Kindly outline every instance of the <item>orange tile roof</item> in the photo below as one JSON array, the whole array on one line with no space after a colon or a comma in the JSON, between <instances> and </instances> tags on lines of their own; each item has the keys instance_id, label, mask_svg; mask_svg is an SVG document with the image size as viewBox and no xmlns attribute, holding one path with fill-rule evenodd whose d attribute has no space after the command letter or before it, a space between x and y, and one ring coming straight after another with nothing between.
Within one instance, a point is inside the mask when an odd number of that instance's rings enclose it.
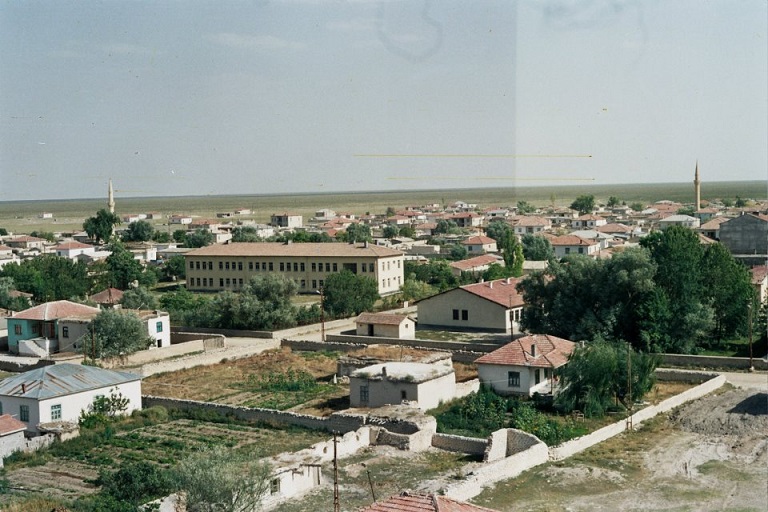
<instances>
[{"instance_id":1,"label":"orange tile roof","mask_svg":"<svg viewBox=\"0 0 768 512\"><path fill-rule=\"evenodd\" d=\"M552 368L557 368L565 364L575 348L577 343L550 335L534 334L519 338L496 350L477 359L474 364L510 365Z\"/></svg>"},{"instance_id":2,"label":"orange tile roof","mask_svg":"<svg viewBox=\"0 0 768 512\"><path fill-rule=\"evenodd\" d=\"M22 431L26 429L26 424L14 418L9 414L0 415L0 436L5 436L17 432Z\"/></svg>"},{"instance_id":3,"label":"orange tile roof","mask_svg":"<svg viewBox=\"0 0 768 512\"><path fill-rule=\"evenodd\" d=\"M505 307L519 307L524 305L524 300L522 295L517 291L516 286L523 278L505 278L491 281L461 286L460 289Z\"/></svg>"},{"instance_id":4,"label":"orange tile roof","mask_svg":"<svg viewBox=\"0 0 768 512\"><path fill-rule=\"evenodd\" d=\"M53 250L60 250L88 248L94 248L94 246L75 241L71 241L69 242L65 242L58 245Z\"/></svg>"},{"instance_id":5,"label":"orange tile roof","mask_svg":"<svg viewBox=\"0 0 768 512\"><path fill-rule=\"evenodd\" d=\"M491 509L458 501L442 496L434 494L420 494L405 492L397 496L394 496L384 501L378 502L360 510L360 512L496 512Z\"/></svg>"},{"instance_id":6,"label":"orange tile roof","mask_svg":"<svg viewBox=\"0 0 768 512\"><path fill-rule=\"evenodd\" d=\"M632 228L624 224L620 223L610 223L596 228L596 231L603 233L609 234L616 233L632 233Z\"/></svg>"},{"instance_id":7,"label":"orange tile roof","mask_svg":"<svg viewBox=\"0 0 768 512\"><path fill-rule=\"evenodd\" d=\"M591 246L598 245L598 242L589 241L575 235L564 235L551 238L550 241L551 245L556 246Z\"/></svg>"},{"instance_id":8,"label":"orange tile roof","mask_svg":"<svg viewBox=\"0 0 768 512\"><path fill-rule=\"evenodd\" d=\"M501 263L504 261L493 255L482 255L449 263L450 267L463 271L467 271L478 267L495 263Z\"/></svg>"},{"instance_id":9,"label":"orange tile roof","mask_svg":"<svg viewBox=\"0 0 768 512\"><path fill-rule=\"evenodd\" d=\"M108 288L91 296L90 299L95 302L101 304L115 304L119 303L122 299L124 292L118 289L114 288Z\"/></svg>"},{"instance_id":10,"label":"orange tile roof","mask_svg":"<svg viewBox=\"0 0 768 512\"><path fill-rule=\"evenodd\" d=\"M95 308L88 306L64 300L48 302L22 311L13 317L15 319L32 320L49 321L71 316L88 315L100 312L99 308Z\"/></svg>"},{"instance_id":11,"label":"orange tile roof","mask_svg":"<svg viewBox=\"0 0 768 512\"><path fill-rule=\"evenodd\" d=\"M372 244L368 244L367 248L364 244L330 243L293 243L289 244L277 243L262 243L258 242L248 243L216 244L197 249L186 253L185 256L248 256L252 257L271 256L294 257L390 257L404 255L400 251Z\"/></svg>"},{"instance_id":12,"label":"orange tile roof","mask_svg":"<svg viewBox=\"0 0 768 512\"><path fill-rule=\"evenodd\" d=\"M485 236L474 236L467 239L462 242L463 245L474 245L483 244L481 245L495 244L496 240L492 238Z\"/></svg>"},{"instance_id":13,"label":"orange tile roof","mask_svg":"<svg viewBox=\"0 0 768 512\"><path fill-rule=\"evenodd\" d=\"M546 226L551 225L551 221L546 218L538 216L515 216L507 219L508 223L515 226L525 227Z\"/></svg>"}]
</instances>

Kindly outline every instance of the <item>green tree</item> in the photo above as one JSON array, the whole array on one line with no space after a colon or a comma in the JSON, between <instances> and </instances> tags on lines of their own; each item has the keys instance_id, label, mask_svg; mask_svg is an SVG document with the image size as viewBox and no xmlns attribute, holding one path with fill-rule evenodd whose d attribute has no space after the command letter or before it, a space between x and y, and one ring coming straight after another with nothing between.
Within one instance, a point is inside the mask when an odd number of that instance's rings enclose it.
<instances>
[{"instance_id":1,"label":"green tree","mask_svg":"<svg viewBox=\"0 0 768 512\"><path fill-rule=\"evenodd\" d=\"M645 205L643 203L639 202L634 202L630 204L630 208L634 211L636 212L640 212L644 210L645 209Z\"/></svg>"},{"instance_id":2,"label":"green tree","mask_svg":"<svg viewBox=\"0 0 768 512\"><path fill-rule=\"evenodd\" d=\"M107 273L105 277L107 284L123 290L127 289L136 281L139 285L150 286L155 284L157 280L156 274L152 272L147 272L140 262L134 258L134 254L127 250L123 244L119 242L115 242L110 245L111 254L105 260Z\"/></svg>"},{"instance_id":3,"label":"green tree","mask_svg":"<svg viewBox=\"0 0 768 512\"><path fill-rule=\"evenodd\" d=\"M153 237L155 229L151 223L145 220L139 220L128 224L127 228L122 235L122 240L129 242L143 242L151 240Z\"/></svg>"},{"instance_id":4,"label":"green tree","mask_svg":"<svg viewBox=\"0 0 768 512\"><path fill-rule=\"evenodd\" d=\"M524 257L522 248L518 240L516 235L512 234L504 240L502 247L502 255L506 266L512 276L517 277L522 275Z\"/></svg>"},{"instance_id":5,"label":"green tree","mask_svg":"<svg viewBox=\"0 0 768 512\"><path fill-rule=\"evenodd\" d=\"M549 240L541 236L530 234L526 234L521 237L521 242L524 258L529 261L549 261L555 258L554 250Z\"/></svg>"},{"instance_id":6,"label":"green tree","mask_svg":"<svg viewBox=\"0 0 768 512\"><path fill-rule=\"evenodd\" d=\"M383 237L390 239L397 237L399 233L399 231L396 225L388 224L390 225L386 225L383 229Z\"/></svg>"},{"instance_id":7,"label":"green tree","mask_svg":"<svg viewBox=\"0 0 768 512\"><path fill-rule=\"evenodd\" d=\"M414 228L410 225L405 225L400 227L399 231L399 235L403 237L414 238L416 238L416 232Z\"/></svg>"},{"instance_id":8,"label":"green tree","mask_svg":"<svg viewBox=\"0 0 768 512\"><path fill-rule=\"evenodd\" d=\"M219 446L203 448L179 462L173 471L173 481L177 489L186 492L188 509L195 512L250 512L260 508L261 497L269 491L270 479L270 470L266 465L246 454Z\"/></svg>"},{"instance_id":9,"label":"green tree","mask_svg":"<svg viewBox=\"0 0 768 512\"><path fill-rule=\"evenodd\" d=\"M558 370L561 380L561 391L556 398L556 404L568 412L578 410L588 417L601 417L612 408L615 400L621 402L625 408L629 409L635 401L641 400L645 394L651 390L655 382L655 370L660 360L658 356L637 352L628 348L626 343L609 343L599 340L576 348L566 364ZM628 388L627 358L629 352L631 359L631 395Z\"/></svg>"},{"instance_id":10,"label":"green tree","mask_svg":"<svg viewBox=\"0 0 768 512\"><path fill-rule=\"evenodd\" d=\"M158 243L163 243L163 244L171 242L171 235L167 231L163 231L155 230L152 236L152 240Z\"/></svg>"},{"instance_id":11,"label":"green tree","mask_svg":"<svg viewBox=\"0 0 768 512\"><path fill-rule=\"evenodd\" d=\"M96 484L101 486L100 493L120 502L129 504L133 506L133 510L137 510L140 505L169 494L174 491L169 473L158 465L145 461L123 463L117 471L112 472L105 470L100 471Z\"/></svg>"},{"instance_id":12,"label":"green tree","mask_svg":"<svg viewBox=\"0 0 768 512\"><path fill-rule=\"evenodd\" d=\"M139 286L125 291L121 300L122 307L126 309L145 310L153 310L157 309L157 301L154 295L145 287Z\"/></svg>"},{"instance_id":13,"label":"green tree","mask_svg":"<svg viewBox=\"0 0 768 512\"><path fill-rule=\"evenodd\" d=\"M734 201L734 206L737 208L743 208L747 206L747 201L739 196L736 196L735 203Z\"/></svg>"},{"instance_id":14,"label":"green tree","mask_svg":"<svg viewBox=\"0 0 768 512\"><path fill-rule=\"evenodd\" d=\"M91 322L87 331L78 341L79 350L87 356L94 358L119 357L132 354L137 351L146 349L154 343L154 339L148 336L143 324L135 313L113 309L105 309L100 312Z\"/></svg>"},{"instance_id":15,"label":"green tree","mask_svg":"<svg viewBox=\"0 0 768 512\"><path fill-rule=\"evenodd\" d=\"M723 198L721 201L724 207L728 208L732 207L734 203L732 199L728 198Z\"/></svg>"},{"instance_id":16,"label":"green tree","mask_svg":"<svg viewBox=\"0 0 768 512\"><path fill-rule=\"evenodd\" d=\"M346 317L359 314L364 311L371 311L375 302L379 297L377 284L375 280L368 277L356 275L347 269L342 272L328 275L323 289L324 295L324 308L331 315L335 317Z\"/></svg>"},{"instance_id":17,"label":"green tree","mask_svg":"<svg viewBox=\"0 0 768 512\"><path fill-rule=\"evenodd\" d=\"M388 218L396 215L396 211L394 207L390 206L386 208L385 217L387 217Z\"/></svg>"},{"instance_id":18,"label":"green tree","mask_svg":"<svg viewBox=\"0 0 768 512\"><path fill-rule=\"evenodd\" d=\"M404 271L407 279L415 279L426 283L436 288L441 292L458 286L461 284L459 279L454 275L452 269L446 260L432 260L423 264L410 261L406 261Z\"/></svg>"},{"instance_id":19,"label":"green tree","mask_svg":"<svg viewBox=\"0 0 768 512\"><path fill-rule=\"evenodd\" d=\"M505 221L495 220L489 223L486 229L486 234L487 236L496 240L498 246L502 247L509 237L514 236L512 229Z\"/></svg>"},{"instance_id":20,"label":"green tree","mask_svg":"<svg viewBox=\"0 0 768 512\"><path fill-rule=\"evenodd\" d=\"M744 265L734 259L728 250L720 243L707 245L702 258L702 279L706 285L703 290L704 294L704 300L711 304L714 314L714 336L719 340L738 335L746 335L748 324L748 304L756 304L755 290L752 286L750 273Z\"/></svg>"},{"instance_id":21,"label":"green tree","mask_svg":"<svg viewBox=\"0 0 768 512\"><path fill-rule=\"evenodd\" d=\"M30 236L38 238L44 239L47 241L52 243L56 241L56 237L54 233L50 232L40 231L31 231Z\"/></svg>"},{"instance_id":22,"label":"green tree","mask_svg":"<svg viewBox=\"0 0 768 512\"><path fill-rule=\"evenodd\" d=\"M517 201L517 213L523 215L536 213L536 207L524 200Z\"/></svg>"},{"instance_id":23,"label":"green tree","mask_svg":"<svg viewBox=\"0 0 768 512\"><path fill-rule=\"evenodd\" d=\"M449 259L453 261L459 261L468 258L468 250L464 245L460 244L452 244L450 248L449 255Z\"/></svg>"},{"instance_id":24,"label":"green tree","mask_svg":"<svg viewBox=\"0 0 768 512\"><path fill-rule=\"evenodd\" d=\"M11 277L17 290L31 293L36 302L44 302L56 300L66 300L79 297L85 297L91 289L92 279L84 262L76 261L54 255L46 254L18 263L12 263L4 266L0 271L0 277Z\"/></svg>"},{"instance_id":25,"label":"green tree","mask_svg":"<svg viewBox=\"0 0 768 512\"><path fill-rule=\"evenodd\" d=\"M83 224L83 228L90 238L94 239L97 243L101 241L109 241L114 232L114 227L121 223L120 217L106 209L99 209L94 217L87 218Z\"/></svg>"},{"instance_id":26,"label":"green tree","mask_svg":"<svg viewBox=\"0 0 768 512\"><path fill-rule=\"evenodd\" d=\"M183 279L186 275L186 263L183 255L177 254L164 261L162 268L162 272L165 277L170 280L182 278Z\"/></svg>"},{"instance_id":27,"label":"green tree","mask_svg":"<svg viewBox=\"0 0 768 512\"><path fill-rule=\"evenodd\" d=\"M483 280L488 281L509 277L511 277L510 270L503 266L497 263L492 263L488 268L488 269L483 272L482 276Z\"/></svg>"},{"instance_id":28,"label":"green tree","mask_svg":"<svg viewBox=\"0 0 768 512\"><path fill-rule=\"evenodd\" d=\"M28 299L24 297L13 297L13 292L16 290L13 278L9 277L0 277L0 308L15 311L21 311L30 307L31 305Z\"/></svg>"},{"instance_id":29,"label":"green tree","mask_svg":"<svg viewBox=\"0 0 768 512\"><path fill-rule=\"evenodd\" d=\"M612 208L619 205L620 203L620 199L615 196L610 196L607 202L607 207Z\"/></svg>"},{"instance_id":30,"label":"green tree","mask_svg":"<svg viewBox=\"0 0 768 512\"><path fill-rule=\"evenodd\" d=\"M461 231L456 222L452 220L443 219L439 219L436 224L436 228L434 230L434 234L459 234Z\"/></svg>"},{"instance_id":31,"label":"green tree","mask_svg":"<svg viewBox=\"0 0 768 512\"><path fill-rule=\"evenodd\" d=\"M352 242L357 242L372 241L372 238L370 228L367 224L358 223L354 223L349 226L346 229L345 241Z\"/></svg>"},{"instance_id":32,"label":"green tree","mask_svg":"<svg viewBox=\"0 0 768 512\"><path fill-rule=\"evenodd\" d=\"M178 229L173 232L172 237L175 242L182 244L184 244L186 240L186 238L188 231L184 229Z\"/></svg>"},{"instance_id":33,"label":"green tree","mask_svg":"<svg viewBox=\"0 0 768 512\"><path fill-rule=\"evenodd\" d=\"M231 241L234 242L259 242L263 240L258 236L258 232L256 228L252 226L238 226L233 229L232 234L233 235Z\"/></svg>"},{"instance_id":34,"label":"green tree","mask_svg":"<svg viewBox=\"0 0 768 512\"><path fill-rule=\"evenodd\" d=\"M214 235L207 229L198 228L191 232L186 233L184 240L184 246L191 248L198 248L213 244L215 241Z\"/></svg>"},{"instance_id":35,"label":"green tree","mask_svg":"<svg viewBox=\"0 0 768 512\"><path fill-rule=\"evenodd\" d=\"M582 214L592 213L595 207L595 200L594 195L580 195L571 203L570 208L577 211Z\"/></svg>"},{"instance_id":36,"label":"green tree","mask_svg":"<svg viewBox=\"0 0 768 512\"><path fill-rule=\"evenodd\" d=\"M412 279L406 279L400 290L402 299L406 301L418 301L436 294L437 290L432 286L424 282L414 278Z\"/></svg>"},{"instance_id":37,"label":"green tree","mask_svg":"<svg viewBox=\"0 0 768 512\"><path fill-rule=\"evenodd\" d=\"M8 236L9 233L6 228L4 228L0 227L0 236Z\"/></svg>"},{"instance_id":38,"label":"green tree","mask_svg":"<svg viewBox=\"0 0 768 512\"><path fill-rule=\"evenodd\" d=\"M675 213L678 215L683 215L692 216L695 214L696 210L693 206L689 207L685 207L679 208L677 212Z\"/></svg>"}]
</instances>

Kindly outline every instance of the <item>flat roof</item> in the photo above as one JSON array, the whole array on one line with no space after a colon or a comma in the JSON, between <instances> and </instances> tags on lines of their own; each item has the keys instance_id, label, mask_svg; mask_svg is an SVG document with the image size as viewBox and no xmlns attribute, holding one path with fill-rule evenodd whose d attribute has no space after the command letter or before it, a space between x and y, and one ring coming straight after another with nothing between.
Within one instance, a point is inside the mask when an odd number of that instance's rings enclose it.
<instances>
[{"instance_id":1,"label":"flat roof","mask_svg":"<svg viewBox=\"0 0 768 512\"><path fill-rule=\"evenodd\" d=\"M455 372L451 366L441 366L424 363L408 362L388 362L373 365L361 368L351 373L350 377L365 378L372 380L382 380L386 377L387 380L419 383L435 379Z\"/></svg>"},{"instance_id":2,"label":"flat roof","mask_svg":"<svg viewBox=\"0 0 768 512\"><path fill-rule=\"evenodd\" d=\"M243 243L216 244L204 247L188 252L184 256L232 256L257 257L261 256L306 257L390 257L403 256L402 252L393 249L372 244L322 243L262 243L258 242L250 243Z\"/></svg>"}]
</instances>

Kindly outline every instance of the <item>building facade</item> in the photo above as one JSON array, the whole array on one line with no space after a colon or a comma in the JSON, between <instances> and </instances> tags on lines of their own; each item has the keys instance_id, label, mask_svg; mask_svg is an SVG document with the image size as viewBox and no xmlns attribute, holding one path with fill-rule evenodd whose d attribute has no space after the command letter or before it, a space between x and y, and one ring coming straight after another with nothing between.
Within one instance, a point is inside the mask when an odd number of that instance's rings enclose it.
<instances>
[{"instance_id":1,"label":"building facade","mask_svg":"<svg viewBox=\"0 0 768 512\"><path fill-rule=\"evenodd\" d=\"M187 288L194 291L236 291L242 289L251 277L273 273L278 273L294 280L297 284L300 293L312 293L322 289L328 275L348 270L357 275L373 278L377 283L379 294L383 296L398 292L404 281L404 253L393 249L369 244L315 243L232 243L220 245L213 245L190 251L184 255L187 269Z\"/></svg>"}]
</instances>

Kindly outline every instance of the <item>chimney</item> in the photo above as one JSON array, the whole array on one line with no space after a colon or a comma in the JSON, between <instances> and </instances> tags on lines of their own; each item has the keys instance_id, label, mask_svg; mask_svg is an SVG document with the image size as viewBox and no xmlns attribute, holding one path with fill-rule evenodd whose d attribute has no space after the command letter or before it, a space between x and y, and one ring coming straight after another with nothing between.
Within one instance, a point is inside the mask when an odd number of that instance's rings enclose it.
<instances>
[{"instance_id":1,"label":"chimney","mask_svg":"<svg viewBox=\"0 0 768 512\"><path fill-rule=\"evenodd\" d=\"M383 366L381 371L382 377L386 379L387 377L387 373L386 366Z\"/></svg>"},{"instance_id":2,"label":"chimney","mask_svg":"<svg viewBox=\"0 0 768 512\"><path fill-rule=\"evenodd\" d=\"M367 240L365 241L364 242L363 247L366 248L368 248L368 244L369 244Z\"/></svg>"},{"instance_id":3,"label":"chimney","mask_svg":"<svg viewBox=\"0 0 768 512\"><path fill-rule=\"evenodd\" d=\"M511 277L507 277L506 280L506 284L511 284Z\"/></svg>"},{"instance_id":4,"label":"chimney","mask_svg":"<svg viewBox=\"0 0 768 512\"><path fill-rule=\"evenodd\" d=\"M26 392L26 385L27 384L23 383L21 385L22 390L22 394L25 394Z\"/></svg>"},{"instance_id":5,"label":"chimney","mask_svg":"<svg viewBox=\"0 0 768 512\"><path fill-rule=\"evenodd\" d=\"M489 281L488 284L490 289L491 288L492 290L493 286L493 281Z\"/></svg>"},{"instance_id":6,"label":"chimney","mask_svg":"<svg viewBox=\"0 0 768 512\"><path fill-rule=\"evenodd\" d=\"M537 345L533 344L531 346L531 356L535 358L536 356L536 346Z\"/></svg>"}]
</instances>

